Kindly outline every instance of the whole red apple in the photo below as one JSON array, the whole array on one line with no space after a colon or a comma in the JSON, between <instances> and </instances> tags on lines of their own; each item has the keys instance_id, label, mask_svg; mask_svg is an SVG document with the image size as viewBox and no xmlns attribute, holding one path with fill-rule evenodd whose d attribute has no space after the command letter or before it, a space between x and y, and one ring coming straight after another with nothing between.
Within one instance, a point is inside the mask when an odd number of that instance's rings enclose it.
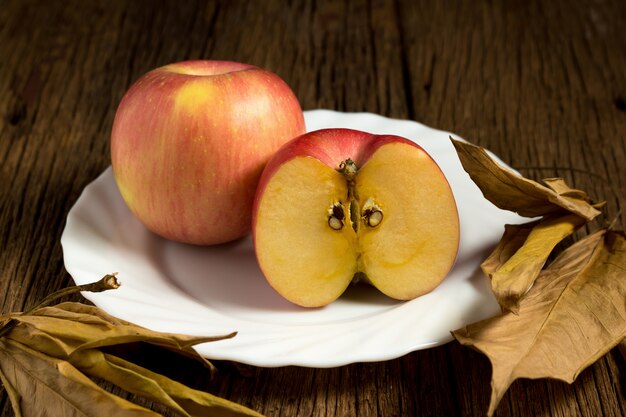
<instances>
[{"instance_id":1,"label":"whole red apple","mask_svg":"<svg viewBox=\"0 0 626 417\"><path fill-rule=\"evenodd\" d=\"M224 61L187 61L164 66L147 73L134 83L124 96L116 113L111 136L111 153L113 172L122 197L136 217L151 231L166 238L192 244L215 244L230 241L246 235L250 229L252 204L257 183L266 163L281 145L304 132L304 119L298 100L287 84L274 73L246 64Z\"/></svg>"},{"instance_id":2,"label":"whole red apple","mask_svg":"<svg viewBox=\"0 0 626 417\"><path fill-rule=\"evenodd\" d=\"M314 307L326 305L339 297L353 280L365 280L393 299L409 300L433 290L445 277L455 262L459 241L459 221L455 200L446 178L434 160L416 143L397 136L371 134L350 129L325 129L302 135L282 147L266 166L258 186L253 215L253 233L256 255L262 271L271 286L286 299L301 306Z\"/></svg>"}]
</instances>

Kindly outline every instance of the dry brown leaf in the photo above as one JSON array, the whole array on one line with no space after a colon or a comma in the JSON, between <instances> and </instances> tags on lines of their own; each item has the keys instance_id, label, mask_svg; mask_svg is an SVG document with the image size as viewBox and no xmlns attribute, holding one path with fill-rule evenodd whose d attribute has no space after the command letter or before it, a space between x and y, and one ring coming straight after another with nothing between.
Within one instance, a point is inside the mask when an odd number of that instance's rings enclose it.
<instances>
[{"instance_id":1,"label":"dry brown leaf","mask_svg":"<svg viewBox=\"0 0 626 417\"><path fill-rule=\"evenodd\" d=\"M20 409L19 405L21 402L21 396L19 393L9 380L4 374L4 371L0 361L0 380L10 400L15 417L22 417L21 409ZM2 343L0 340L0 351L2 348ZM3 355L0 352L0 359Z\"/></svg>"},{"instance_id":2,"label":"dry brown leaf","mask_svg":"<svg viewBox=\"0 0 626 417\"><path fill-rule=\"evenodd\" d=\"M70 358L70 362L88 375L104 378L127 391L147 398L167 406L185 416L216 416L225 417L248 416L262 416L251 410L207 393L191 389L166 377L113 355L103 353L95 349L76 351Z\"/></svg>"},{"instance_id":3,"label":"dry brown leaf","mask_svg":"<svg viewBox=\"0 0 626 417\"><path fill-rule=\"evenodd\" d=\"M8 317L24 325L15 328L9 336L13 339L19 341L55 357L66 358L76 350L89 349L136 342L146 342L174 350L184 354L202 362L209 366L210 364L191 347L200 343L211 342L233 337L236 333L220 336L212 336L202 337L156 332L119 319L106 313L99 308L78 303L67 302L51 307L44 307L37 310L28 315L13 314Z\"/></svg>"},{"instance_id":4,"label":"dry brown leaf","mask_svg":"<svg viewBox=\"0 0 626 417\"><path fill-rule=\"evenodd\" d=\"M201 337L155 332L116 318L95 307L77 303L64 303L51 307L36 307L25 313L13 313L0 317L0 377L6 387L16 415L28 417L41 415L41 404L52 404L53 415L133 416L157 414L131 403L103 390L91 381L86 375L102 378L128 391L160 403L186 416L261 416L252 410L221 398L186 387L163 376L99 350L103 348L141 342L153 344L196 359L212 369L211 364L193 349L194 345L233 337L235 333L222 336ZM85 289L100 291L119 287L114 275L107 275L97 283L65 289L56 294L63 295ZM103 403L103 409L91 412L92 403ZM44 305L56 298L54 293L39 305ZM27 401L20 399L20 393L28 393Z\"/></svg>"},{"instance_id":5,"label":"dry brown leaf","mask_svg":"<svg viewBox=\"0 0 626 417\"><path fill-rule=\"evenodd\" d=\"M538 221L513 225L509 224L505 225L505 230L501 239L490 255L481 263L481 268L486 275L490 277L493 273L510 259L523 245L531 231L540 222Z\"/></svg>"},{"instance_id":6,"label":"dry brown leaf","mask_svg":"<svg viewBox=\"0 0 626 417\"><path fill-rule=\"evenodd\" d=\"M31 417L40 416L91 417L156 417L158 414L111 394L104 390L67 362L50 357L11 340L0 338L0 372L3 376L2 381L8 389L16 416ZM18 392L27 394L28 401L22 401Z\"/></svg>"},{"instance_id":7,"label":"dry brown leaf","mask_svg":"<svg viewBox=\"0 0 626 417\"><path fill-rule=\"evenodd\" d=\"M564 197L571 198L575 200L583 200L588 201L588 196L584 191L576 189L570 188L567 184L563 178L558 177L556 178L550 178L542 179L543 183L558 194Z\"/></svg>"},{"instance_id":8,"label":"dry brown leaf","mask_svg":"<svg viewBox=\"0 0 626 417\"><path fill-rule=\"evenodd\" d=\"M590 221L601 213L592 205L584 192L570 188L563 179L546 179L546 186L525 178L495 162L483 148L466 142L455 140L451 138L464 169L481 190L486 198L499 208L516 212L523 216L530 217L536 217L566 211L577 214Z\"/></svg>"},{"instance_id":9,"label":"dry brown leaf","mask_svg":"<svg viewBox=\"0 0 626 417\"><path fill-rule=\"evenodd\" d=\"M503 236L499 244L494 251L481 265L484 272L490 277L492 290L502 308L517 314L519 310L519 302L533 284L555 246L586 222L583 218L575 214L566 214L561 216L547 216L540 221L522 225L507 225Z\"/></svg>"},{"instance_id":10,"label":"dry brown leaf","mask_svg":"<svg viewBox=\"0 0 626 417\"><path fill-rule=\"evenodd\" d=\"M492 391L488 414L493 415L497 405L512 382L518 378L552 378L572 383L581 371L605 354L626 337L626 238L623 232L615 232L602 230L580 241L566 249L549 267L542 272L527 295L520 303L519 316L509 313L469 325L454 332L454 336L460 343L473 347L488 356L492 364Z\"/></svg>"}]
</instances>

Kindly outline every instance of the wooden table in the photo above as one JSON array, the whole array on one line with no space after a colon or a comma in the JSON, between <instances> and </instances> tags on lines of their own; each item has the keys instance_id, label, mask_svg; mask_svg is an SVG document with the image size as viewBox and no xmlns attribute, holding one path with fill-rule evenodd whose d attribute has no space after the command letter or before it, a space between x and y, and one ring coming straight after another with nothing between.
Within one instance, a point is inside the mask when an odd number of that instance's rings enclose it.
<instances>
[{"instance_id":1,"label":"wooden table","mask_svg":"<svg viewBox=\"0 0 626 417\"><path fill-rule=\"evenodd\" d=\"M626 9L620 0L573 2L558 0L541 2L372 0L366 1L190 1L106 0L98 1L4 0L0 6L0 305L3 312L24 310L49 293L73 283L64 269L60 238L67 214L84 187L109 165L109 137L115 109L127 87L142 74L155 67L175 61L201 58L238 60L258 65L278 73L292 86L304 109L324 108L342 111L361 111L414 120L452 132L488 148L531 178L562 176L597 199L606 198L608 220L626 208ZM270 416L483 416L487 408L491 364L481 355L454 342L381 363L359 363L331 369L289 367L273 369L251 368L243 375L228 366L211 382L205 370L186 360L158 357L155 362L168 362L171 371L183 382L243 404ZM521 380L514 383L497 410L497 416L626 416L626 362L616 348L582 373L573 385L547 380ZM13 415L4 390L0 392L2 416ZM619 229L626 225L623 214L616 222Z\"/></svg>"}]
</instances>

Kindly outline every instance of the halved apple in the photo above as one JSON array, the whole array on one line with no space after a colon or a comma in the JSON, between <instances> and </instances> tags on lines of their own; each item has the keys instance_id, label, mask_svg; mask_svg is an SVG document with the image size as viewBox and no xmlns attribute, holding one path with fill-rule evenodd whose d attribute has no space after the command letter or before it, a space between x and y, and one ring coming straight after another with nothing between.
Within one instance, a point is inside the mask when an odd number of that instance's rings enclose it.
<instances>
[{"instance_id":1,"label":"halved apple","mask_svg":"<svg viewBox=\"0 0 626 417\"><path fill-rule=\"evenodd\" d=\"M325 129L302 135L282 147L266 166L258 186L253 213L253 233L256 255L262 271L271 286L287 300L304 307L317 307L326 305L337 299L353 280L365 280L390 297L401 300L409 300L431 291L445 278L455 261L459 242L459 221L455 200L446 178L436 163L423 149L413 142L397 136L372 134L348 129Z\"/></svg>"}]
</instances>

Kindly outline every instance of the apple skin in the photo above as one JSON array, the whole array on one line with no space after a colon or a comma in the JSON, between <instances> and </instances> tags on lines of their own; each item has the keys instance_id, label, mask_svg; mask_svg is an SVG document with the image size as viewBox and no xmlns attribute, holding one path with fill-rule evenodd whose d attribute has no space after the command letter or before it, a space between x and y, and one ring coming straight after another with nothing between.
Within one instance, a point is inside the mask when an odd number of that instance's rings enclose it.
<instances>
[{"instance_id":1,"label":"apple skin","mask_svg":"<svg viewBox=\"0 0 626 417\"><path fill-rule=\"evenodd\" d=\"M114 175L123 198L134 215L151 231L165 238L186 243L204 245L224 243L244 236L250 231L252 207L256 187L264 166L280 146L304 132L304 118L298 101L291 89L280 77L268 71L249 65L226 61L204 61L199 60L175 63L152 70L136 81L123 97L116 113L111 136L111 156Z\"/></svg>"},{"instance_id":2,"label":"apple skin","mask_svg":"<svg viewBox=\"0 0 626 417\"><path fill-rule=\"evenodd\" d=\"M282 146L266 166L264 170L258 185L253 208L252 229L253 241L257 258L261 260L257 239L257 223L261 201L267 186L272 178L284 164L297 157L308 157L316 159L334 170L349 157L359 167L363 167L376 151L384 145L392 143L402 143L414 147L436 167L438 173L445 179L444 174L436 163L425 150L414 142L402 137L391 135L377 135L356 130L341 128L331 128L318 130L301 135ZM268 282L277 292L293 303L305 307L322 307L341 295L342 290L320 302L316 300L310 301L286 296L272 283L261 262L258 263ZM451 192L453 208L453 222L456 228L455 242L452 250L453 256L449 265L449 269L453 266L458 252L459 234L459 217ZM431 291L439 284L439 280L432 285L415 293L407 295L389 294L381 289L376 283L369 282L391 297L401 300L408 300Z\"/></svg>"}]
</instances>

